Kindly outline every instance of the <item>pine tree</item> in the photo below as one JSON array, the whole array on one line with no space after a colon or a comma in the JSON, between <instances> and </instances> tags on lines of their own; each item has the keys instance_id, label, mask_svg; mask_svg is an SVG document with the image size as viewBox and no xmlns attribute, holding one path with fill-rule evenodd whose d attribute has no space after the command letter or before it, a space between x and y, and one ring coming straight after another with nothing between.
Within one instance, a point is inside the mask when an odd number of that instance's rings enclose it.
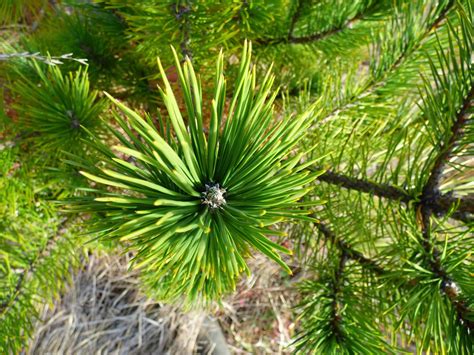
<instances>
[{"instance_id":1,"label":"pine tree","mask_svg":"<svg viewBox=\"0 0 474 355\"><path fill-rule=\"evenodd\" d=\"M470 0L212 1L100 0L91 2L10 0L0 5L0 80L2 91L0 160L0 350L14 354L25 346L39 308L61 292L72 270L85 260L85 241L95 237L94 246L131 251L143 281L143 290L168 303L184 301L188 307L206 306L231 293L243 272L249 272L246 259L261 252L291 274L293 264L305 270L308 277L299 284L302 302L294 309L301 326L292 347L296 352L323 354L427 353L472 354L474 350L473 181L474 125L473 6Z\"/></svg>"}]
</instances>

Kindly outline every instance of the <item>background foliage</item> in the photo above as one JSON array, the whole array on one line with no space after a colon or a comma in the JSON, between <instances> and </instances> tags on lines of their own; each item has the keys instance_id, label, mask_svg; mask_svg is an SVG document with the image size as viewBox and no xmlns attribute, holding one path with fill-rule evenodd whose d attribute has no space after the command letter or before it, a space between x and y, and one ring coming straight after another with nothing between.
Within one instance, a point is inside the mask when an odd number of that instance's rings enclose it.
<instances>
[{"instance_id":1,"label":"background foliage","mask_svg":"<svg viewBox=\"0 0 474 355\"><path fill-rule=\"evenodd\" d=\"M322 1L139 1L114 0L92 1L40 1L8 0L0 5L0 80L3 99L0 106L0 195L0 348L13 353L24 346L38 308L60 291L72 269L80 265L83 241L77 234L97 220L104 220L104 214L64 215L52 201L76 198L92 192L76 189L87 184L76 165L92 167L99 161L97 152L91 148L84 130L78 130L75 119L107 145L115 144L122 134L102 93L104 89L157 127L166 112L167 99L158 92L160 77L155 58L160 57L172 91L179 92L178 66L174 64L169 45L176 47L179 61L188 57L201 76L203 102L213 98L215 63L222 47L226 54L222 67L229 84L238 81L245 38L253 43L257 87L264 82L264 74L274 62L275 84L282 87L275 99L275 123L312 109L313 117L305 139L297 143L300 151L309 153L298 161L318 176L311 186L313 191L300 201L312 215L305 221L281 225L289 237L277 241L296 250L291 269L303 268L309 276L301 284L302 301L293 315L301 322L293 347L303 353L398 353L402 351L467 354L474 352L473 212L474 208L472 163L473 143L473 8L470 0ZM230 84L221 105L225 107L237 93ZM203 110L203 125L208 128L212 111ZM102 129L107 123L120 136L116 138ZM177 96L177 104L184 111L186 96Z\"/></svg>"}]
</instances>

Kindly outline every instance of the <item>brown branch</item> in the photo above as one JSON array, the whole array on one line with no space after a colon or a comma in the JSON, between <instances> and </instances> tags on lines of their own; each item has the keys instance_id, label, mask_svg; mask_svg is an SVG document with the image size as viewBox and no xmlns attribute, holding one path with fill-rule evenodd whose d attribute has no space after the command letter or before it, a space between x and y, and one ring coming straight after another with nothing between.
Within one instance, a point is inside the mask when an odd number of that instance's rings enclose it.
<instances>
[{"instance_id":1,"label":"brown branch","mask_svg":"<svg viewBox=\"0 0 474 355\"><path fill-rule=\"evenodd\" d=\"M430 33L438 28L445 20L448 13L451 9L455 2L451 0L444 8L439 15L424 33L420 37L415 45L410 48L406 48L389 68L384 71L388 73L398 69L412 53L419 49L423 41ZM385 76L378 80L374 76L366 83L362 89L360 94L352 96L344 103L330 111L326 116L325 120L329 119L352 104L375 91L378 87L383 86Z\"/></svg>"},{"instance_id":2,"label":"brown branch","mask_svg":"<svg viewBox=\"0 0 474 355\"><path fill-rule=\"evenodd\" d=\"M433 244L431 240L431 229L430 220L432 212L429 207L423 205L419 206L421 215L422 231L422 246L428 259L429 266L434 275L441 280L440 288L443 294L447 296L453 307L461 324L471 331L474 331L474 322L469 315L474 314L474 313L468 306L466 300L462 299L459 288L442 266L440 258L441 253Z\"/></svg>"},{"instance_id":3,"label":"brown branch","mask_svg":"<svg viewBox=\"0 0 474 355\"><path fill-rule=\"evenodd\" d=\"M470 110L474 105L474 86L472 86L470 91L464 101L459 113L456 115L454 123L451 128L450 137L448 141L438 155L434 163L428 180L423 191L423 196L428 200L433 199L438 192L439 181L442 175L445 165L451 156L452 152L463 133L463 129L469 118L470 114ZM470 205L470 209L468 212L474 213L474 201Z\"/></svg>"},{"instance_id":4,"label":"brown branch","mask_svg":"<svg viewBox=\"0 0 474 355\"><path fill-rule=\"evenodd\" d=\"M183 5L173 4L174 12L176 20L180 22L180 30L183 34L183 38L180 44L181 53L184 61L187 57L192 61L192 53L189 47L190 43L190 28L189 13L191 9L190 5Z\"/></svg>"},{"instance_id":5,"label":"brown branch","mask_svg":"<svg viewBox=\"0 0 474 355\"><path fill-rule=\"evenodd\" d=\"M398 200L405 203L408 203L414 199L407 191L387 184L381 184L366 180L355 178L331 171L327 171L317 178L317 180L340 186L347 189L368 193L380 197L387 198L393 200ZM317 166L314 170L318 170Z\"/></svg>"},{"instance_id":6,"label":"brown branch","mask_svg":"<svg viewBox=\"0 0 474 355\"><path fill-rule=\"evenodd\" d=\"M426 215L428 222L432 212L438 213L449 210L455 204L460 204L456 212L462 221L473 221L469 214L474 215L474 200L471 196L457 199L449 195L441 195L439 189L439 184L445 167L457 143L464 133L464 127L467 123L470 117L470 110L474 105L474 86L472 86L464 101L462 106L456 116L450 132L450 137L436 158L431 169L429 177L423 189L420 204L422 209L427 209Z\"/></svg>"},{"instance_id":7,"label":"brown branch","mask_svg":"<svg viewBox=\"0 0 474 355\"><path fill-rule=\"evenodd\" d=\"M8 310L18 299L22 293L25 283L31 275L35 272L38 262L48 255L50 251L54 246L56 242L60 237L65 227L69 220L70 219L66 218L58 225L57 232L51 235L46 241L42 248L38 252L35 256L28 264L19 277L12 293L5 300L0 303L0 319L6 314Z\"/></svg>"},{"instance_id":8,"label":"brown branch","mask_svg":"<svg viewBox=\"0 0 474 355\"><path fill-rule=\"evenodd\" d=\"M305 0L299 0L298 3L297 9L295 11L292 17L288 33L288 39L290 39L293 35L294 29L297 22L301 15L302 7L303 9L303 4Z\"/></svg>"},{"instance_id":9,"label":"brown branch","mask_svg":"<svg viewBox=\"0 0 474 355\"><path fill-rule=\"evenodd\" d=\"M439 204L438 200L440 195L439 190L439 183L443 173L445 165L451 156L452 152L463 133L463 128L468 121L470 108L474 106L474 85L467 95L460 110L455 116L455 120L451 128L450 136L448 141L436 158L427 181L423 189L422 197L418 207L421 214L422 234L422 246L425 252L429 266L434 275L441 280L441 292L446 295L455 310L457 317L461 324L471 331L474 331L474 321L469 318L474 313L468 306L466 300L462 299L459 289L442 265L440 257L440 252L433 243L431 236L431 218L433 211L433 205ZM471 204L464 204L464 208L469 212L473 212L474 202L470 200ZM444 198L443 203L449 204L449 198Z\"/></svg>"},{"instance_id":10,"label":"brown branch","mask_svg":"<svg viewBox=\"0 0 474 355\"><path fill-rule=\"evenodd\" d=\"M459 203L459 207L456 212L460 212L468 214L474 214L474 197L470 195L462 198L458 198L451 196L448 194L443 194L436 197L436 203L431 205L430 206L434 212L445 212L449 210L455 204ZM472 221L472 217L470 220Z\"/></svg>"},{"instance_id":11,"label":"brown branch","mask_svg":"<svg viewBox=\"0 0 474 355\"><path fill-rule=\"evenodd\" d=\"M291 44L302 44L309 43L322 40L341 32L346 29L351 27L354 23L362 19L364 14L360 13L347 21L340 26L321 32L306 36L298 37L293 36L294 26L293 22L288 36L280 38L268 38L254 39L253 42L259 45L266 45Z\"/></svg>"},{"instance_id":12,"label":"brown branch","mask_svg":"<svg viewBox=\"0 0 474 355\"><path fill-rule=\"evenodd\" d=\"M339 238L337 238L333 231L325 224L320 222L315 222L314 224L317 229L322 233L325 238L335 245L345 254L347 258L351 259L357 262L362 266L380 275L386 272L380 265L373 260L364 256L363 254L358 251L354 249L345 241Z\"/></svg>"},{"instance_id":13,"label":"brown branch","mask_svg":"<svg viewBox=\"0 0 474 355\"><path fill-rule=\"evenodd\" d=\"M455 211L449 216L452 218L461 221L467 224L474 223L474 196L470 195L460 198L453 197L451 193L443 194L437 192L432 199L425 198L424 202L425 206L430 207L432 212L438 215L442 215L446 214L450 211L453 206L457 206Z\"/></svg>"},{"instance_id":14,"label":"brown branch","mask_svg":"<svg viewBox=\"0 0 474 355\"><path fill-rule=\"evenodd\" d=\"M336 269L334 278L332 286L332 291L331 314L332 312L331 321L331 327L334 334L339 343L343 338L343 333L341 328L342 318L340 311L342 307L340 305L340 296L342 292L342 288L344 280L343 275L344 269L348 259L348 254L343 250L339 260L338 268Z\"/></svg>"},{"instance_id":15,"label":"brown branch","mask_svg":"<svg viewBox=\"0 0 474 355\"><path fill-rule=\"evenodd\" d=\"M342 187L351 190L367 193L378 197L401 202L408 205L411 202L418 202L419 197L401 188L394 186L356 178L331 171L327 171L319 176L317 180ZM457 210L450 217L469 223L474 220L471 215L474 214L474 196L470 196L459 198L454 197L449 194L438 194L430 198L424 198L425 205L429 206L432 211L439 214L444 214L448 213L452 206L458 204ZM316 171L322 169L319 167L314 167L310 169Z\"/></svg>"}]
</instances>

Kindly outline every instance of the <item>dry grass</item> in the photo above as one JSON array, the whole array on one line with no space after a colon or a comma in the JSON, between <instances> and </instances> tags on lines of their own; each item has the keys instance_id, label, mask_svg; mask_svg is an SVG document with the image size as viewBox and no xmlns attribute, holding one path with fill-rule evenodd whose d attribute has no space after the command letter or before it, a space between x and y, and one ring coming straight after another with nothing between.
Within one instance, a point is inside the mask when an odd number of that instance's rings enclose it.
<instances>
[{"instance_id":1,"label":"dry grass","mask_svg":"<svg viewBox=\"0 0 474 355\"><path fill-rule=\"evenodd\" d=\"M210 353L214 349L206 335L211 323L204 312L183 313L177 306L163 305L148 298L139 292L139 280L136 274L127 270L128 257L122 257L92 254L74 278L74 282L59 300L44 308L34 337L26 354L181 354ZM237 354L284 354L292 352L289 346L295 327L291 308L299 298L293 287L294 279L285 274L278 266L261 255L249 261L254 273L252 277L242 280L236 293L226 299L221 307L212 312L222 328L231 352Z\"/></svg>"},{"instance_id":2,"label":"dry grass","mask_svg":"<svg viewBox=\"0 0 474 355\"><path fill-rule=\"evenodd\" d=\"M45 307L41 316L42 321L38 325L35 336L31 342L28 354L95 354L99 353L122 354L192 354L198 347L198 334L206 314L200 313L191 313L183 314L178 308L157 303L139 293L138 279L134 273L127 271L128 258L91 255L84 267L74 278L74 282L63 296L51 306Z\"/></svg>"},{"instance_id":3,"label":"dry grass","mask_svg":"<svg viewBox=\"0 0 474 355\"><path fill-rule=\"evenodd\" d=\"M300 298L294 286L296 281L301 275L289 276L276 264L258 253L255 258L249 261L253 274L250 278L242 280L235 294L225 300L224 305L216 314L226 336L229 347L234 354L292 354L291 340L297 327L293 308Z\"/></svg>"}]
</instances>

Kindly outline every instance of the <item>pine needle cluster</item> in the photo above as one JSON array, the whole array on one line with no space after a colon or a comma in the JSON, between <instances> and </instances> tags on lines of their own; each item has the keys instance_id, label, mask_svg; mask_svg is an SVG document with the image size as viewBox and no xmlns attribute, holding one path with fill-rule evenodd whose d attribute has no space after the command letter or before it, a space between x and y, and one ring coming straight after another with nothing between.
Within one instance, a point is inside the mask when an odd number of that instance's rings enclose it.
<instances>
[{"instance_id":1,"label":"pine needle cluster","mask_svg":"<svg viewBox=\"0 0 474 355\"><path fill-rule=\"evenodd\" d=\"M304 219L309 212L301 207L306 205L298 201L309 191L307 187L319 174L304 169L315 162L297 165L303 154L292 153L293 149L303 137L314 116L312 108L297 116L286 116L275 122L273 114L273 103L277 93L271 91L273 78L269 72L256 88L256 72L250 68L250 46L245 45L233 95L227 104L226 83L223 73L223 55L218 58L214 84L214 96L208 108L203 105L201 86L189 59L182 66L175 51L174 55L186 109L186 120L184 119L160 61L160 70L164 83L161 93L167 112L156 128L150 117L143 118L123 104L111 98L126 119L115 113L115 122L121 128L109 126L110 131L121 143L110 149L97 138L92 145L102 153L98 167L82 166L81 174L97 184L115 189L93 188L94 196L79 200L73 211L92 212L103 212L106 217L98 221L97 232L101 237L118 239L137 252L135 263L154 287L159 297L174 300L183 296L193 302L218 300L226 293L235 289L239 276L243 271L250 273L245 260L256 249L292 272L277 253L291 253L287 249L270 240L267 236L281 234L270 226L288 219ZM208 128L204 123L205 111L212 111Z\"/></svg>"},{"instance_id":2,"label":"pine needle cluster","mask_svg":"<svg viewBox=\"0 0 474 355\"><path fill-rule=\"evenodd\" d=\"M0 201L0 351L16 353L24 346L34 325L36 311L63 288L69 268L79 264L69 242L78 231L99 237L96 244L131 251L144 280L142 290L152 290L155 297L169 301L186 300L188 305L209 304L231 292L248 269L247 260L260 252L287 270L302 269L306 278L296 283L300 297L294 313L299 328L288 351L322 354L434 353L474 354L474 310L473 253L474 202L473 165L474 127L473 6L470 0L373 0L171 1L142 0L46 1L7 0L0 5ZM52 202L60 200L67 215Z\"/></svg>"},{"instance_id":3,"label":"pine needle cluster","mask_svg":"<svg viewBox=\"0 0 474 355\"><path fill-rule=\"evenodd\" d=\"M106 101L97 97L97 91L91 90L86 68L82 68L65 76L54 62L46 68L33 60L31 69L25 73L19 72L11 87L12 93L18 97L18 102L12 107L17 111L20 118L19 123L25 131L31 134L38 134L40 138L34 140L43 148L52 152L64 150L77 153L82 150L81 140L85 135L85 129L99 132L101 124L99 116L106 108Z\"/></svg>"}]
</instances>

